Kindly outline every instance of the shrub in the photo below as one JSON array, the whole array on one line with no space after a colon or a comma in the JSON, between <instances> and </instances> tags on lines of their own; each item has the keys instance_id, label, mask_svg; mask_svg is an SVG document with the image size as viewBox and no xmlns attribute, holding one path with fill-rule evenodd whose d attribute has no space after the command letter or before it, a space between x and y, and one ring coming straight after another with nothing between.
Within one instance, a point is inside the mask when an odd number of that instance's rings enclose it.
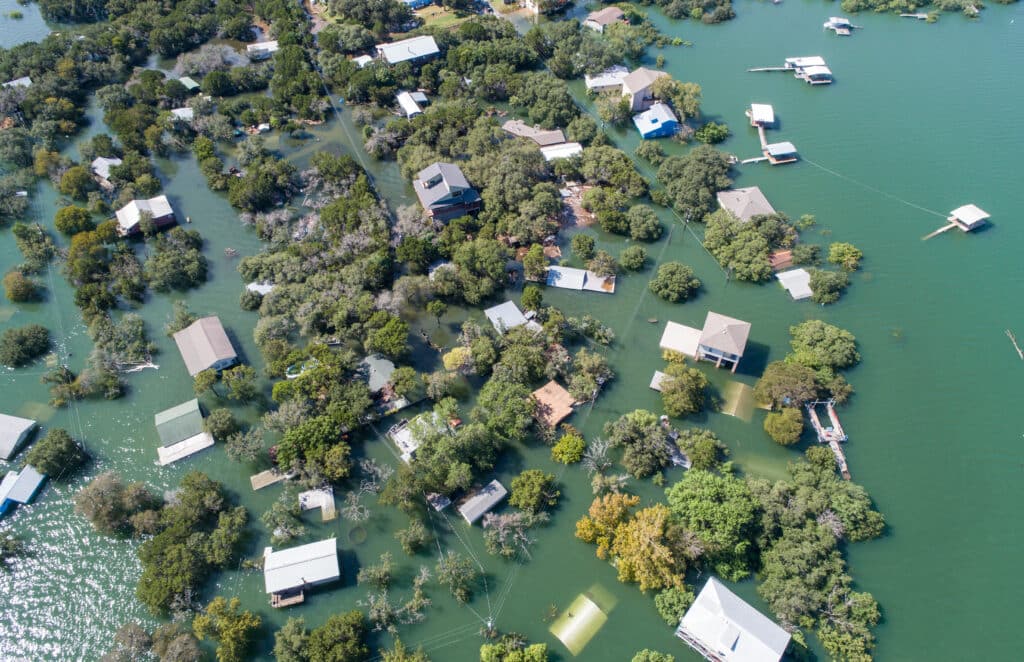
<instances>
[{"instance_id":1,"label":"shrub","mask_svg":"<svg viewBox=\"0 0 1024 662\"><path fill-rule=\"evenodd\" d=\"M77 206L71 205L62 208L56 212L54 221L56 229L65 235L70 236L83 231L90 231L96 228L88 210Z\"/></svg>"},{"instance_id":2,"label":"shrub","mask_svg":"<svg viewBox=\"0 0 1024 662\"><path fill-rule=\"evenodd\" d=\"M595 240L591 236L584 234L576 234L571 241L571 249L574 255L581 260L589 260L594 256L595 250Z\"/></svg>"},{"instance_id":3,"label":"shrub","mask_svg":"<svg viewBox=\"0 0 1024 662\"><path fill-rule=\"evenodd\" d=\"M656 275L649 285L652 292L661 298L673 303L687 300L694 294L701 284L690 267L678 262L668 262L660 266Z\"/></svg>"},{"instance_id":4,"label":"shrub","mask_svg":"<svg viewBox=\"0 0 1024 662\"><path fill-rule=\"evenodd\" d=\"M768 414L764 422L764 430L773 440L782 445L791 445L799 441L804 425L802 413L800 409L793 407L785 407L779 412L772 412Z\"/></svg>"},{"instance_id":5,"label":"shrub","mask_svg":"<svg viewBox=\"0 0 1024 662\"><path fill-rule=\"evenodd\" d=\"M38 295L37 287L34 282L19 271L13 271L4 276L3 281L3 285L7 299L13 302L19 303L31 301L36 299Z\"/></svg>"},{"instance_id":6,"label":"shrub","mask_svg":"<svg viewBox=\"0 0 1024 662\"><path fill-rule=\"evenodd\" d=\"M35 443L26 455L26 462L41 473L56 479L60 479L69 474L86 461L86 455L84 451L71 437L65 430L58 428L50 429L42 439Z\"/></svg>"},{"instance_id":7,"label":"shrub","mask_svg":"<svg viewBox=\"0 0 1024 662\"><path fill-rule=\"evenodd\" d=\"M643 269L648 257L647 251L643 246L635 245L625 248L620 254L619 259L619 263L622 268L631 271L639 271Z\"/></svg>"},{"instance_id":8,"label":"shrub","mask_svg":"<svg viewBox=\"0 0 1024 662\"><path fill-rule=\"evenodd\" d=\"M552 448L551 452L551 456L554 461L564 464L571 464L581 461L586 448L586 443L583 437L577 433L571 432L562 436Z\"/></svg>"},{"instance_id":9,"label":"shrub","mask_svg":"<svg viewBox=\"0 0 1024 662\"><path fill-rule=\"evenodd\" d=\"M50 346L50 339L48 329L35 323L26 326L6 330L0 338L0 363L9 367L22 367L47 352Z\"/></svg>"}]
</instances>

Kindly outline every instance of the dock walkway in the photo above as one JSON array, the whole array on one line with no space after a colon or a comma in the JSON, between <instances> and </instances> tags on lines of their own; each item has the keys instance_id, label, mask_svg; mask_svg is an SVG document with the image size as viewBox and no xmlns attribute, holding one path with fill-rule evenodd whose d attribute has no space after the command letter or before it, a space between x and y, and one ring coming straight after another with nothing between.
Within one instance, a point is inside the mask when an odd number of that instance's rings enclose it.
<instances>
[{"instance_id":1,"label":"dock walkway","mask_svg":"<svg viewBox=\"0 0 1024 662\"><path fill-rule=\"evenodd\" d=\"M834 408L835 400L815 401L807 404L808 413L819 442L829 446L835 456L839 470L844 479L850 480L851 476L845 456L840 443L846 441L848 437L842 427ZM823 426L819 418L817 410L817 405L825 405L831 426L827 428Z\"/></svg>"},{"instance_id":2,"label":"dock walkway","mask_svg":"<svg viewBox=\"0 0 1024 662\"><path fill-rule=\"evenodd\" d=\"M252 489L256 491L291 478L293 474L284 474L274 469L263 471L254 475L250 476L250 481Z\"/></svg>"}]
</instances>

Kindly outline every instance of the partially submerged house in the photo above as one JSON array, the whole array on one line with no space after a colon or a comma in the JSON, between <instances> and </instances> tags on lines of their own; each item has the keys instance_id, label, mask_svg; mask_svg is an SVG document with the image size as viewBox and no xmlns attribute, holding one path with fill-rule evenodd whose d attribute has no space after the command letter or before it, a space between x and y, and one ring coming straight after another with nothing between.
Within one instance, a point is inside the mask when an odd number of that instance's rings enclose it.
<instances>
[{"instance_id":1,"label":"partially submerged house","mask_svg":"<svg viewBox=\"0 0 1024 662\"><path fill-rule=\"evenodd\" d=\"M47 477L30 466L26 466L19 472L11 471L6 474L0 484L0 517L19 504L27 504L32 501Z\"/></svg>"},{"instance_id":2,"label":"partially submerged house","mask_svg":"<svg viewBox=\"0 0 1024 662\"><path fill-rule=\"evenodd\" d=\"M699 360L714 361L719 368L724 363L730 364L733 373L743 355L751 327L749 323L713 312L708 312L703 328L698 329L673 322L668 322L659 343L660 349L679 353Z\"/></svg>"},{"instance_id":3,"label":"partially submerged house","mask_svg":"<svg viewBox=\"0 0 1024 662\"><path fill-rule=\"evenodd\" d=\"M605 277L600 276L590 270L559 266L552 266L547 269L545 282L547 286L582 291L588 291L604 293L614 293L616 280L614 275Z\"/></svg>"},{"instance_id":4,"label":"partially submerged house","mask_svg":"<svg viewBox=\"0 0 1024 662\"><path fill-rule=\"evenodd\" d=\"M631 112L639 112L645 110L652 104L654 99L653 90L654 83L659 79L669 75L666 72L640 67L623 78L622 83L622 95L629 97Z\"/></svg>"},{"instance_id":5,"label":"partially submerged house","mask_svg":"<svg viewBox=\"0 0 1024 662\"><path fill-rule=\"evenodd\" d=\"M274 552L270 546L264 549L264 568L265 592L270 594L272 607L282 607L303 602L307 588L340 580L340 566L338 560L336 538L324 540Z\"/></svg>"},{"instance_id":6,"label":"partially submerged house","mask_svg":"<svg viewBox=\"0 0 1024 662\"><path fill-rule=\"evenodd\" d=\"M399 107L406 118L410 119L423 113L422 109L409 92L403 91L396 94L396 101Z\"/></svg>"},{"instance_id":7,"label":"partially submerged house","mask_svg":"<svg viewBox=\"0 0 1024 662\"><path fill-rule=\"evenodd\" d=\"M196 90L200 88L200 84L192 78L187 76L185 76L178 79L178 80L187 90L191 92Z\"/></svg>"},{"instance_id":8,"label":"partially submerged house","mask_svg":"<svg viewBox=\"0 0 1024 662\"><path fill-rule=\"evenodd\" d=\"M35 428L38 423L34 420L0 413L0 460L9 460L13 457Z\"/></svg>"},{"instance_id":9,"label":"partially submerged house","mask_svg":"<svg viewBox=\"0 0 1024 662\"><path fill-rule=\"evenodd\" d=\"M194 118L194 110L189 107L182 107L169 110L173 119L171 120L185 122L192 122Z\"/></svg>"},{"instance_id":10,"label":"partially submerged house","mask_svg":"<svg viewBox=\"0 0 1024 662\"><path fill-rule=\"evenodd\" d=\"M667 104L659 102L651 105L649 109L634 116L633 121L643 139L648 139L671 136L679 131L679 122L672 110Z\"/></svg>"},{"instance_id":11,"label":"partially submerged house","mask_svg":"<svg viewBox=\"0 0 1024 662\"><path fill-rule=\"evenodd\" d=\"M426 437L432 434L445 433L449 429L446 424L436 412L425 412L408 421L403 420L391 427L388 431L388 435L399 449L401 459L408 464L414 457L416 452Z\"/></svg>"},{"instance_id":12,"label":"partially submerged house","mask_svg":"<svg viewBox=\"0 0 1024 662\"><path fill-rule=\"evenodd\" d=\"M764 146L763 153L772 165L791 163L798 160L798 152L792 142L786 142L772 143Z\"/></svg>"},{"instance_id":13,"label":"partially submerged house","mask_svg":"<svg viewBox=\"0 0 1024 662\"><path fill-rule=\"evenodd\" d=\"M187 327L172 335L191 377L203 371L209 369L220 371L237 363L238 357L218 317L208 316L197 320Z\"/></svg>"},{"instance_id":14,"label":"partially submerged house","mask_svg":"<svg viewBox=\"0 0 1024 662\"><path fill-rule=\"evenodd\" d=\"M159 465L164 466L185 458L214 445L214 440L211 434L204 429L202 413L197 398L155 414L154 420L161 446L157 449Z\"/></svg>"},{"instance_id":15,"label":"partially submerged house","mask_svg":"<svg viewBox=\"0 0 1024 662\"><path fill-rule=\"evenodd\" d=\"M740 221L747 222L757 215L764 215L775 214L776 212L762 192L757 186L734 189L729 189L717 192L716 197L719 205Z\"/></svg>"},{"instance_id":16,"label":"partially submerged house","mask_svg":"<svg viewBox=\"0 0 1024 662\"><path fill-rule=\"evenodd\" d=\"M676 630L676 635L707 660L714 662L777 662L782 658L792 635L730 591L716 577L710 577L691 606L681 620Z\"/></svg>"},{"instance_id":17,"label":"partially submerged house","mask_svg":"<svg viewBox=\"0 0 1024 662\"><path fill-rule=\"evenodd\" d=\"M176 220L173 210L166 196L161 195L147 200L133 200L123 207L115 212L116 219L118 223L118 231L123 237L141 232L141 221L144 214L148 215L156 228L161 228L174 224Z\"/></svg>"},{"instance_id":18,"label":"partially submerged house","mask_svg":"<svg viewBox=\"0 0 1024 662\"><path fill-rule=\"evenodd\" d=\"M794 300L801 300L809 298L814 294L810 286L810 273L801 267L776 274L776 277Z\"/></svg>"},{"instance_id":19,"label":"partially submerged house","mask_svg":"<svg viewBox=\"0 0 1024 662\"><path fill-rule=\"evenodd\" d=\"M479 193L471 186L459 167L455 164L438 162L431 165L420 171L413 183L414 190L425 212L433 218L444 221L463 216L480 209L481 201Z\"/></svg>"},{"instance_id":20,"label":"partially submerged house","mask_svg":"<svg viewBox=\"0 0 1024 662\"><path fill-rule=\"evenodd\" d=\"M110 172L110 168L122 165L122 159L114 157L97 157L90 163L90 168L94 175L99 178L102 184L109 185Z\"/></svg>"},{"instance_id":21,"label":"partially submerged house","mask_svg":"<svg viewBox=\"0 0 1024 662\"><path fill-rule=\"evenodd\" d=\"M507 495L507 490L497 479L492 481L465 500L459 508L459 512L468 523L472 525L500 503Z\"/></svg>"},{"instance_id":22,"label":"partially submerged house","mask_svg":"<svg viewBox=\"0 0 1024 662\"><path fill-rule=\"evenodd\" d=\"M499 333L503 333L512 328L525 325L529 328L538 330L542 327L535 322L526 317L514 302L509 301L492 307L485 310L485 315Z\"/></svg>"},{"instance_id":23,"label":"partially submerged house","mask_svg":"<svg viewBox=\"0 0 1024 662\"><path fill-rule=\"evenodd\" d=\"M250 60L256 61L263 60L270 58L273 54L279 50L279 45L277 40L260 42L247 45L246 49L246 53Z\"/></svg>"},{"instance_id":24,"label":"partially submerged house","mask_svg":"<svg viewBox=\"0 0 1024 662\"><path fill-rule=\"evenodd\" d=\"M605 27L617 23L627 23L624 12L618 7L611 6L589 13L583 22L583 26L602 33Z\"/></svg>"},{"instance_id":25,"label":"partially submerged house","mask_svg":"<svg viewBox=\"0 0 1024 662\"><path fill-rule=\"evenodd\" d=\"M967 204L951 211L947 220L966 232L973 230L985 224L990 217L988 213L973 204Z\"/></svg>"},{"instance_id":26,"label":"partially submerged house","mask_svg":"<svg viewBox=\"0 0 1024 662\"><path fill-rule=\"evenodd\" d=\"M508 120L501 126L502 130L514 136L526 138L535 142L538 146L543 147L565 143L566 137L561 129L551 129L553 130L542 129L538 126L531 126L520 120Z\"/></svg>"},{"instance_id":27,"label":"partially submerged house","mask_svg":"<svg viewBox=\"0 0 1024 662\"><path fill-rule=\"evenodd\" d=\"M586 89L591 92L598 93L621 93L622 89L623 81L629 74L628 69L621 65L615 65L593 76L585 75L584 78Z\"/></svg>"},{"instance_id":28,"label":"partially submerged house","mask_svg":"<svg viewBox=\"0 0 1024 662\"><path fill-rule=\"evenodd\" d=\"M549 162L560 159L571 158L583 154L583 146L577 142L567 142L559 144L541 147L540 150L546 161Z\"/></svg>"},{"instance_id":29,"label":"partially submerged house","mask_svg":"<svg viewBox=\"0 0 1024 662\"><path fill-rule=\"evenodd\" d=\"M429 35L424 35L410 38L391 43L379 44L375 46L378 57L389 64L397 64L403 62L421 62L439 56L440 52L434 37Z\"/></svg>"},{"instance_id":30,"label":"partially submerged house","mask_svg":"<svg viewBox=\"0 0 1024 662\"><path fill-rule=\"evenodd\" d=\"M534 391L531 396L536 404L536 417L538 421L547 427L553 429L562 421L573 413L574 399L567 390L552 379L542 387Z\"/></svg>"}]
</instances>

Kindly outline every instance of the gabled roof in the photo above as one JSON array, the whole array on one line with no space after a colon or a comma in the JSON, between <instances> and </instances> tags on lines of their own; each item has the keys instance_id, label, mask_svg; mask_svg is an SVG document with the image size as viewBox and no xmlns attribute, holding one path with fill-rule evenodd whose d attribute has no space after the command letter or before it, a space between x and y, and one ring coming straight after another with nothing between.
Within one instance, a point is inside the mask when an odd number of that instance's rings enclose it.
<instances>
[{"instance_id":1,"label":"gabled roof","mask_svg":"<svg viewBox=\"0 0 1024 662\"><path fill-rule=\"evenodd\" d=\"M635 93L651 86L654 82L660 78L668 75L666 72L654 70L644 67L640 67L626 76L623 80L623 89L624 93Z\"/></svg>"},{"instance_id":2,"label":"gabled roof","mask_svg":"<svg viewBox=\"0 0 1024 662\"><path fill-rule=\"evenodd\" d=\"M751 327L750 323L713 312L708 312L699 341L700 345L708 347L739 356L743 354L748 338Z\"/></svg>"},{"instance_id":3,"label":"gabled roof","mask_svg":"<svg viewBox=\"0 0 1024 662\"><path fill-rule=\"evenodd\" d=\"M140 222L142 212L148 212L154 220L173 215L173 211L165 194L146 200L133 200L122 208L116 211L116 217L121 230L125 232L131 231Z\"/></svg>"},{"instance_id":4,"label":"gabled roof","mask_svg":"<svg viewBox=\"0 0 1024 662\"><path fill-rule=\"evenodd\" d=\"M432 35L423 35L391 43L379 44L375 47L380 56L384 58L390 65L406 61L418 59L438 54L440 51Z\"/></svg>"},{"instance_id":5,"label":"gabled roof","mask_svg":"<svg viewBox=\"0 0 1024 662\"><path fill-rule=\"evenodd\" d=\"M109 179L110 173L110 168L121 165L123 160L115 157L97 157L92 161L90 165L92 172L104 179Z\"/></svg>"},{"instance_id":6,"label":"gabled roof","mask_svg":"<svg viewBox=\"0 0 1024 662\"><path fill-rule=\"evenodd\" d=\"M459 167L455 164L438 162L426 167L418 173L413 185L415 191L424 209L429 210L436 206L443 206L460 202L464 192L473 190Z\"/></svg>"},{"instance_id":7,"label":"gabled roof","mask_svg":"<svg viewBox=\"0 0 1024 662\"><path fill-rule=\"evenodd\" d=\"M279 45L277 40L273 40L271 41L259 42L247 45L246 49L249 56L256 55L269 54L279 50Z\"/></svg>"},{"instance_id":8,"label":"gabled roof","mask_svg":"<svg viewBox=\"0 0 1024 662\"><path fill-rule=\"evenodd\" d=\"M628 77L629 73L627 68L621 65L615 65L593 76L587 75L584 76L585 84L588 89L600 88L614 86L621 86L624 78Z\"/></svg>"},{"instance_id":9,"label":"gabled roof","mask_svg":"<svg viewBox=\"0 0 1024 662\"><path fill-rule=\"evenodd\" d=\"M980 208L973 204L967 204L951 211L950 216L954 217L966 224L970 226L981 222L990 218L989 214Z\"/></svg>"},{"instance_id":10,"label":"gabled roof","mask_svg":"<svg viewBox=\"0 0 1024 662\"><path fill-rule=\"evenodd\" d=\"M340 569L338 560L336 538L329 539L274 552L268 547L265 553L264 564L265 593L277 593L304 586L336 580L340 577Z\"/></svg>"},{"instance_id":11,"label":"gabled roof","mask_svg":"<svg viewBox=\"0 0 1024 662\"><path fill-rule=\"evenodd\" d=\"M546 286L557 287L562 289L583 290L605 293L615 293L615 281L614 276L608 277L602 277L591 271L582 269L560 266L552 266L547 269L546 278Z\"/></svg>"},{"instance_id":12,"label":"gabled roof","mask_svg":"<svg viewBox=\"0 0 1024 662\"><path fill-rule=\"evenodd\" d=\"M508 120L501 127L504 131L515 136L527 138L533 141L542 147L566 142L565 141L565 136L561 129L546 130L538 127L528 125L521 120Z\"/></svg>"},{"instance_id":13,"label":"gabled roof","mask_svg":"<svg viewBox=\"0 0 1024 662\"><path fill-rule=\"evenodd\" d=\"M574 157L582 154L583 148L581 144L577 142L569 142L542 147L541 146L540 150L546 161L550 162L554 160Z\"/></svg>"},{"instance_id":14,"label":"gabled roof","mask_svg":"<svg viewBox=\"0 0 1024 662\"><path fill-rule=\"evenodd\" d=\"M720 191L716 195L719 205L741 221L749 221L754 215L763 215L772 214L776 212L758 186Z\"/></svg>"},{"instance_id":15,"label":"gabled roof","mask_svg":"<svg viewBox=\"0 0 1024 662\"><path fill-rule=\"evenodd\" d=\"M155 414L154 421L162 446L170 446L195 436L203 432L203 419L197 398Z\"/></svg>"},{"instance_id":16,"label":"gabled roof","mask_svg":"<svg viewBox=\"0 0 1024 662\"><path fill-rule=\"evenodd\" d=\"M699 642L715 658L705 655L708 659L716 659L725 662L776 662L783 656L790 639L789 633L734 594L715 578L711 577L681 620L676 635L688 635Z\"/></svg>"},{"instance_id":17,"label":"gabled roof","mask_svg":"<svg viewBox=\"0 0 1024 662\"><path fill-rule=\"evenodd\" d=\"M594 23L601 26L605 26L622 20L625 15L621 9L615 6L611 6L591 13L586 17L585 21Z\"/></svg>"},{"instance_id":18,"label":"gabled roof","mask_svg":"<svg viewBox=\"0 0 1024 662\"><path fill-rule=\"evenodd\" d=\"M804 268L798 268L779 273L776 276L785 289L790 293L793 299L798 300L809 298L814 294L810 286L810 274Z\"/></svg>"},{"instance_id":19,"label":"gabled roof","mask_svg":"<svg viewBox=\"0 0 1024 662\"><path fill-rule=\"evenodd\" d=\"M26 466L19 472L9 472L0 483L0 506L6 501L11 501L23 504L29 503L44 481L46 477L31 466Z\"/></svg>"},{"instance_id":20,"label":"gabled roof","mask_svg":"<svg viewBox=\"0 0 1024 662\"><path fill-rule=\"evenodd\" d=\"M462 504L459 508L460 513L468 523L472 524L492 509L505 498L508 490L497 480L493 480L485 486Z\"/></svg>"},{"instance_id":21,"label":"gabled roof","mask_svg":"<svg viewBox=\"0 0 1024 662\"><path fill-rule=\"evenodd\" d=\"M36 425L36 421L34 420L0 413L0 459L7 460L14 455L18 448Z\"/></svg>"},{"instance_id":22,"label":"gabled roof","mask_svg":"<svg viewBox=\"0 0 1024 662\"><path fill-rule=\"evenodd\" d=\"M774 124L775 120L773 107L768 104L764 104L752 103L750 107L750 119L755 122L769 125Z\"/></svg>"},{"instance_id":23,"label":"gabled roof","mask_svg":"<svg viewBox=\"0 0 1024 662\"><path fill-rule=\"evenodd\" d=\"M422 113L422 110L410 93L406 91L401 91L396 96L396 100L405 115L409 118Z\"/></svg>"},{"instance_id":24,"label":"gabled roof","mask_svg":"<svg viewBox=\"0 0 1024 662\"><path fill-rule=\"evenodd\" d=\"M175 341L181 354L190 375L194 376L222 361L230 359L236 359L237 355L219 319L214 316L208 316L197 320L189 326L173 335Z\"/></svg>"},{"instance_id":25,"label":"gabled roof","mask_svg":"<svg viewBox=\"0 0 1024 662\"><path fill-rule=\"evenodd\" d=\"M505 303L494 306L485 310L485 314L496 330L502 333L507 330L515 327L527 324L528 320L513 301L506 301Z\"/></svg>"},{"instance_id":26,"label":"gabled roof","mask_svg":"<svg viewBox=\"0 0 1024 662\"><path fill-rule=\"evenodd\" d=\"M191 91L196 89L200 87L199 83L190 77L185 76L178 79L181 84L188 90Z\"/></svg>"},{"instance_id":27,"label":"gabled roof","mask_svg":"<svg viewBox=\"0 0 1024 662\"><path fill-rule=\"evenodd\" d=\"M797 150L792 142L785 142L773 143L765 146L765 151L772 156L783 156L797 153Z\"/></svg>"}]
</instances>

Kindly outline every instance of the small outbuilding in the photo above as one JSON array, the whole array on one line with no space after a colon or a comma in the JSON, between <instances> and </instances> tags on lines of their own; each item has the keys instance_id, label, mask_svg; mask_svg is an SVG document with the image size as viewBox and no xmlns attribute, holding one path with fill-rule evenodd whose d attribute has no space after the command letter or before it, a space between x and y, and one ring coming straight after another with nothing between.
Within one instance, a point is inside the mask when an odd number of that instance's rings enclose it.
<instances>
[{"instance_id":1,"label":"small outbuilding","mask_svg":"<svg viewBox=\"0 0 1024 662\"><path fill-rule=\"evenodd\" d=\"M414 10L426 7L433 4L434 0L402 0L403 4L404 4L411 9Z\"/></svg>"},{"instance_id":2,"label":"small outbuilding","mask_svg":"<svg viewBox=\"0 0 1024 662\"><path fill-rule=\"evenodd\" d=\"M13 457L35 428L38 423L34 420L0 413L0 460L9 460Z\"/></svg>"},{"instance_id":3,"label":"small outbuilding","mask_svg":"<svg viewBox=\"0 0 1024 662\"><path fill-rule=\"evenodd\" d=\"M776 274L776 277L782 285L790 294L794 300L801 300L809 298L813 295L810 285L810 274L804 268L798 268Z\"/></svg>"},{"instance_id":4,"label":"small outbuilding","mask_svg":"<svg viewBox=\"0 0 1024 662\"><path fill-rule=\"evenodd\" d=\"M403 420L391 427L388 431L388 435L399 449L401 459L408 464L414 457L425 436L432 434L443 433L449 430L436 412L425 412L408 421Z\"/></svg>"},{"instance_id":5,"label":"small outbuilding","mask_svg":"<svg viewBox=\"0 0 1024 662\"><path fill-rule=\"evenodd\" d=\"M200 88L200 84L196 81L190 77L186 76L178 79L181 84L189 91L194 91Z\"/></svg>"},{"instance_id":6,"label":"small outbuilding","mask_svg":"<svg viewBox=\"0 0 1024 662\"><path fill-rule=\"evenodd\" d=\"M25 76L3 83L1 87L10 88L16 88L14 87L26 88L30 87L34 83L29 76Z\"/></svg>"},{"instance_id":7,"label":"small outbuilding","mask_svg":"<svg viewBox=\"0 0 1024 662\"><path fill-rule=\"evenodd\" d=\"M668 374L661 371L655 371L649 384L649 388L656 391L661 392L665 380L669 378Z\"/></svg>"},{"instance_id":8,"label":"small outbuilding","mask_svg":"<svg viewBox=\"0 0 1024 662\"><path fill-rule=\"evenodd\" d=\"M707 660L714 662L778 662L784 654L791 637L788 632L730 591L716 577L710 577L691 606L684 615L676 630L676 635Z\"/></svg>"},{"instance_id":9,"label":"small outbuilding","mask_svg":"<svg viewBox=\"0 0 1024 662\"><path fill-rule=\"evenodd\" d=\"M539 422L550 428L554 428L562 421L573 413L574 399L567 390L552 379L546 384L532 393L532 397L536 404L536 416Z\"/></svg>"},{"instance_id":10,"label":"small outbuilding","mask_svg":"<svg viewBox=\"0 0 1024 662\"><path fill-rule=\"evenodd\" d=\"M701 330L674 322L668 321L659 343L660 349L693 357L697 355Z\"/></svg>"},{"instance_id":11,"label":"small outbuilding","mask_svg":"<svg viewBox=\"0 0 1024 662\"><path fill-rule=\"evenodd\" d=\"M176 220L173 210L166 196L161 195L147 200L133 200L123 207L115 212L116 219L118 223L118 232L123 236L133 235L141 231L140 223L144 214L148 214L156 228L161 228L174 224Z\"/></svg>"},{"instance_id":12,"label":"small outbuilding","mask_svg":"<svg viewBox=\"0 0 1024 662\"><path fill-rule=\"evenodd\" d=\"M410 119L423 113L422 109L409 92L403 91L396 94L396 100L400 109L405 116Z\"/></svg>"},{"instance_id":13,"label":"small outbuilding","mask_svg":"<svg viewBox=\"0 0 1024 662\"><path fill-rule=\"evenodd\" d=\"M951 211L947 220L955 225L965 232L973 230L985 224L990 217L988 213L973 204L967 204Z\"/></svg>"},{"instance_id":14,"label":"small outbuilding","mask_svg":"<svg viewBox=\"0 0 1024 662\"><path fill-rule=\"evenodd\" d=\"M654 104L647 110L633 117L633 121L643 139L648 139L671 136L678 132L679 128L678 119L667 104L658 102Z\"/></svg>"},{"instance_id":15,"label":"small outbuilding","mask_svg":"<svg viewBox=\"0 0 1024 662\"><path fill-rule=\"evenodd\" d=\"M34 467L26 466L19 472L11 471L6 474L0 484L0 516L6 514L10 509L15 507L19 504L28 504L32 501L46 479L46 475L40 474Z\"/></svg>"},{"instance_id":16,"label":"small outbuilding","mask_svg":"<svg viewBox=\"0 0 1024 662\"><path fill-rule=\"evenodd\" d=\"M337 542L335 538L324 540L274 552L270 546L264 549L264 568L265 592L270 594L272 607L282 607L303 602L305 597L305 590L314 586L330 583L340 579L340 568L337 551Z\"/></svg>"},{"instance_id":17,"label":"small outbuilding","mask_svg":"<svg viewBox=\"0 0 1024 662\"><path fill-rule=\"evenodd\" d=\"M583 22L583 26L602 33L605 27L617 23L626 23L625 14L619 7L611 6L588 14Z\"/></svg>"},{"instance_id":18,"label":"small outbuilding","mask_svg":"<svg viewBox=\"0 0 1024 662\"><path fill-rule=\"evenodd\" d=\"M492 480L491 482L464 501L459 508L459 512L468 523L472 525L500 503L507 495L507 489L497 480Z\"/></svg>"},{"instance_id":19,"label":"small outbuilding","mask_svg":"<svg viewBox=\"0 0 1024 662\"><path fill-rule=\"evenodd\" d=\"M374 58L368 55L361 55L353 58L353 62L360 68L364 68L373 62Z\"/></svg>"},{"instance_id":20,"label":"small outbuilding","mask_svg":"<svg viewBox=\"0 0 1024 662\"><path fill-rule=\"evenodd\" d=\"M740 221L747 222L757 215L768 215L777 213L758 186L735 189L729 189L717 192L716 198L721 208L725 209Z\"/></svg>"},{"instance_id":21,"label":"small outbuilding","mask_svg":"<svg viewBox=\"0 0 1024 662\"><path fill-rule=\"evenodd\" d=\"M508 301L504 303L494 306L485 310L485 315L499 333L503 333L512 328L525 325L529 328L541 328L537 324L526 317L514 302Z\"/></svg>"},{"instance_id":22,"label":"small outbuilding","mask_svg":"<svg viewBox=\"0 0 1024 662\"><path fill-rule=\"evenodd\" d=\"M583 291L589 291L603 293L614 293L616 280L614 275L603 277L589 270L559 266L552 266L547 269L546 276L546 286Z\"/></svg>"},{"instance_id":23,"label":"small outbuilding","mask_svg":"<svg viewBox=\"0 0 1024 662\"><path fill-rule=\"evenodd\" d=\"M110 175L110 168L122 165L122 159L114 157L97 157L91 162L90 167L91 171L104 182L108 182Z\"/></svg>"},{"instance_id":24,"label":"small outbuilding","mask_svg":"<svg viewBox=\"0 0 1024 662\"><path fill-rule=\"evenodd\" d=\"M197 399L193 399L172 408L156 414L154 421L161 444L157 451L159 465L165 466L190 456L214 445L214 440L211 434L204 429L202 413Z\"/></svg>"},{"instance_id":25,"label":"small outbuilding","mask_svg":"<svg viewBox=\"0 0 1024 662\"><path fill-rule=\"evenodd\" d=\"M570 158L583 154L583 147L580 143L574 142L567 142L540 148L542 154L547 162L551 162L559 159Z\"/></svg>"},{"instance_id":26,"label":"small outbuilding","mask_svg":"<svg viewBox=\"0 0 1024 662\"><path fill-rule=\"evenodd\" d=\"M175 341L184 361L189 374L193 377L204 370L211 369L220 371L237 363L238 357L218 317L210 316L196 320L189 326L173 335Z\"/></svg>"},{"instance_id":27,"label":"small outbuilding","mask_svg":"<svg viewBox=\"0 0 1024 662\"><path fill-rule=\"evenodd\" d=\"M172 119L176 121L189 122L193 121L194 117L194 110L189 107L183 107L177 108L171 110Z\"/></svg>"}]
</instances>

